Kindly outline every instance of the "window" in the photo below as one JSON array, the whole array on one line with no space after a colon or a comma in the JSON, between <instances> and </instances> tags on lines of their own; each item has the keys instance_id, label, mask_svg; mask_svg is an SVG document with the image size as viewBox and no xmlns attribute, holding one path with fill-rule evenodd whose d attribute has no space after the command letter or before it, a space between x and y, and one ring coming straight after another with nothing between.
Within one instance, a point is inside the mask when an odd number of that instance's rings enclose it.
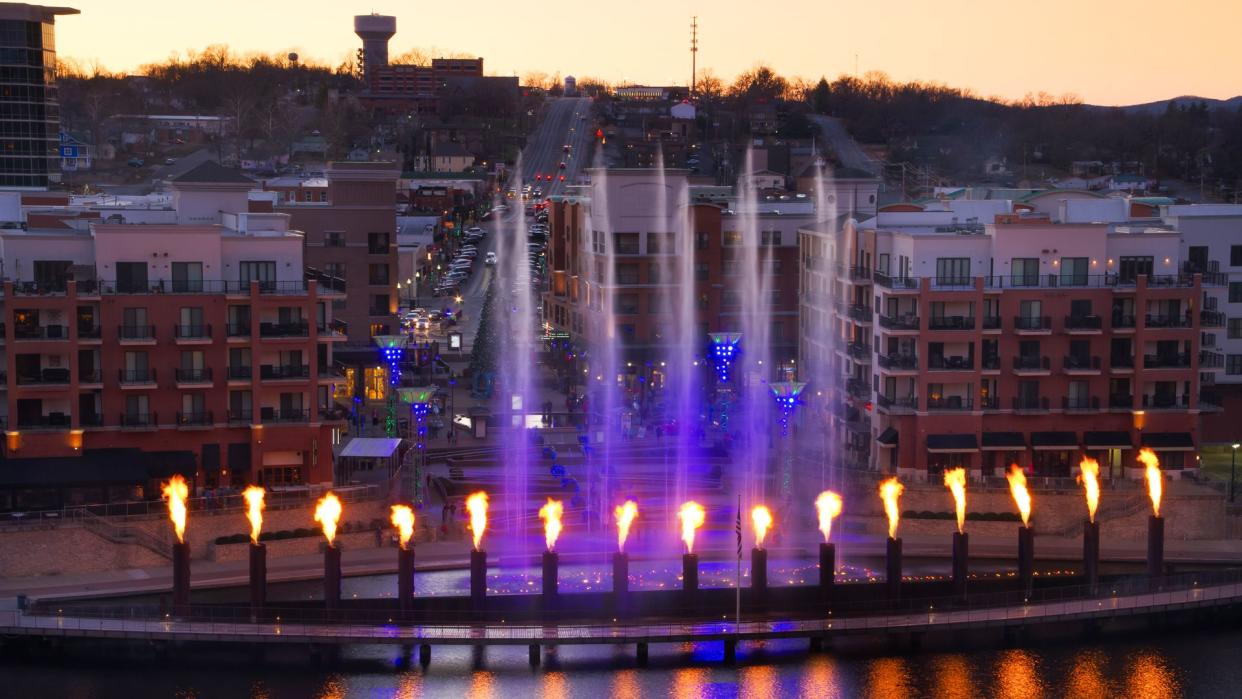
<instances>
[{"instance_id":1,"label":"window","mask_svg":"<svg viewBox=\"0 0 1242 699\"><path fill-rule=\"evenodd\" d=\"M705 232L697 232L695 235L695 248L698 250L706 250L709 246L709 234Z\"/></svg>"},{"instance_id":2,"label":"window","mask_svg":"<svg viewBox=\"0 0 1242 699\"><path fill-rule=\"evenodd\" d=\"M677 251L676 239L674 234L665 232L647 232L647 254L675 254Z\"/></svg>"},{"instance_id":3,"label":"window","mask_svg":"<svg viewBox=\"0 0 1242 699\"><path fill-rule=\"evenodd\" d=\"M371 254L387 254L390 249L390 238L388 233L384 232L372 232L368 234L368 252Z\"/></svg>"},{"instance_id":4,"label":"window","mask_svg":"<svg viewBox=\"0 0 1242 699\"><path fill-rule=\"evenodd\" d=\"M345 262L328 262L324 264L324 271L327 276L341 279L345 279L347 267Z\"/></svg>"},{"instance_id":5,"label":"window","mask_svg":"<svg viewBox=\"0 0 1242 699\"><path fill-rule=\"evenodd\" d=\"M1060 285L1086 285L1089 272L1089 259L1085 257L1077 257L1069 258L1063 257L1060 261Z\"/></svg>"},{"instance_id":6,"label":"window","mask_svg":"<svg viewBox=\"0 0 1242 699\"><path fill-rule=\"evenodd\" d=\"M1092 316L1092 303L1090 299L1075 299L1070 301L1070 315L1075 318L1084 318Z\"/></svg>"},{"instance_id":7,"label":"window","mask_svg":"<svg viewBox=\"0 0 1242 699\"><path fill-rule=\"evenodd\" d=\"M740 231L724 231L722 235L722 246L727 247L736 247L742 245L742 235Z\"/></svg>"},{"instance_id":8,"label":"window","mask_svg":"<svg viewBox=\"0 0 1242 699\"><path fill-rule=\"evenodd\" d=\"M1227 321L1227 337L1233 339L1242 338L1242 318L1229 318Z\"/></svg>"},{"instance_id":9,"label":"window","mask_svg":"<svg viewBox=\"0 0 1242 699\"><path fill-rule=\"evenodd\" d=\"M324 245L327 247L345 247L345 232L325 232Z\"/></svg>"},{"instance_id":10,"label":"window","mask_svg":"<svg viewBox=\"0 0 1242 699\"><path fill-rule=\"evenodd\" d=\"M1042 302L1038 300L1024 300L1020 302L1020 317L1029 319L1038 318L1042 315Z\"/></svg>"},{"instance_id":11,"label":"window","mask_svg":"<svg viewBox=\"0 0 1242 699\"><path fill-rule=\"evenodd\" d=\"M390 313L389 302L389 294L376 294L372 296L371 315L387 315Z\"/></svg>"},{"instance_id":12,"label":"window","mask_svg":"<svg viewBox=\"0 0 1242 699\"><path fill-rule=\"evenodd\" d=\"M229 395L229 415L230 419L237 419L246 420L251 419L252 403L252 392L248 390L241 390L239 391L231 391Z\"/></svg>"},{"instance_id":13,"label":"window","mask_svg":"<svg viewBox=\"0 0 1242 699\"><path fill-rule=\"evenodd\" d=\"M606 250L605 242L606 238L604 232L596 230L592 230L591 234L592 252L599 255L605 254Z\"/></svg>"},{"instance_id":14,"label":"window","mask_svg":"<svg viewBox=\"0 0 1242 699\"><path fill-rule=\"evenodd\" d=\"M615 283L630 285L639 284L639 269L637 264L617 264L615 270Z\"/></svg>"},{"instance_id":15,"label":"window","mask_svg":"<svg viewBox=\"0 0 1242 699\"><path fill-rule=\"evenodd\" d=\"M39 289L48 290L63 291L70 276L71 261L50 261L36 260L33 264L34 281Z\"/></svg>"},{"instance_id":16,"label":"window","mask_svg":"<svg viewBox=\"0 0 1242 699\"><path fill-rule=\"evenodd\" d=\"M1226 356L1226 373L1230 375L1242 375L1242 354L1231 354Z\"/></svg>"},{"instance_id":17,"label":"window","mask_svg":"<svg viewBox=\"0 0 1242 699\"><path fill-rule=\"evenodd\" d=\"M1069 382L1067 394L1069 407L1074 408L1083 408L1088 407L1090 398L1089 393L1089 382L1082 380L1075 380Z\"/></svg>"},{"instance_id":18,"label":"window","mask_svg":"<svg viewBox=\"0 0 1242 699\"><path fill-rule=\"evenodd\" d=\"M1242 245L1232 245L1230 249L1230 266L1242 266Z\"/></svg>"},{"instance_id":19,"label":"window","mask_svg":"<svg viewBox=\"0 0 1242 699\"><path fill-rule=\"evenodd\" d=\"M1151 276L1154 268L1154 258L1150 256L1121 256L1119 262L1119 279L1124 282L1132 283L1136 281L1139 275Z\"/></svg>"},{"instance_id":20,"label":"window","mask_svg":"<svg viewBox=\"0 0 1242 699\"><path fill-rule=\"evenodd\" d=\"M148 416L148 396L139 394L128 394L126 397L126 416L133 419L134 423L145 422Z\"/></svg>"},{"instance_id":21,"label":"window","mask_svg":"<svg viewBox=\"0 0 1242 699\"><path fill-rule=\"evenodd\" d=\"M639 254L640 250L638 233L614 233L614 245L616 254Z\"/></svg>"},{"instance_id":22,"label":"window","mask_svg":"<svg viewBox=\"0 0 1242 699\"><path fill-rule=\"evenodd\" d=\"M774 230L770 231L761 231L761 244L765 246L780 246L782 243L782 232L778 230Z\"/></svg>"},{"instance_id":23,"label":"window","mask_svg":"<svg viewBox=\"0 0 1242 699\"><path fill-rule=\"evenodd\" d=\"M709 281L709 267L707 263L695 263L695 277L696 281Z\"/></svg>"},{"instance_id":24,"label":"window","mask_svg":"<svg viewBox=\"0 0 1242 699\"><path fill-rule=\"evenodd\" d=\"M883 274L889 274L890 262L890 253L882 253L878 255L877 260L876 271L877 271Z\"/></svg>"},{"instance_id":25,"label":"window","mask_svg":"<svg viewBox=\"0 0 1242 699\"><path fill-rule=\"evenodd\" d=\"M243 284L253 281L258 281L261 288L275 288L276 274L276 261L240 261L239 266L239 281Z\"/></svg>"},{"instance_id":26,"label":"window","mask_svg":"<svg viewBox=\"0 0 1242 699\"><path fill-rule=\"evenodd\" d=\"M736 308L740 306L741 302L739 292L734 289L722 289L721 294L721 306L725 308Z\"/></svg>"},{"instance_id":27,"label":"window","mask_svg":"<svg viewBox=\"0 0 1242 699\"><path fill-rule=\"evenodd\" d=\"M148 267L146 262L129 262L117 261L116 266L116 276L117 290L121 293L141 293L148 291Z\"/></svg>"},{"instance_id":28,"label":"window","mask_svg":"<svg viewBox=\"0 0 1242 699\"><path fill-rule=\"evenodd\" d=\"M1228 291L1228 301L1232 303L1237 302L1242 302L1242 282L1229 282Z\"/></svg>"},{"instance_id":29,"label":"window","mask_svg":"<svg viewBox=\"0 0 1242 699\"><path fill-rule=\"evenodd\" d=\"M955 257L953 258L937 258L936 264L937 274L937 284L944 285L965 285L969 283L970 277L970 258Z\"/></svg>"},{"instance_id":30,"label":"window","mask_svg":"<svg viewBox=\"0 0 1242 699\"><path fill-rule=\"evenodd\" d=\"M203 266L201 262L172 262L172 290L176 293L203 292Z\"/></svg>"},{"instance_id":31,"label":"window","mask_svg":"<svg viewBox=\"0 0 1242 699\"><path fill-rule=\"evenodd\" d=\"M389 264L368 264L368 280L370 285L387 285L390 283L389 274Z\"/></svg>"},{"instance_id":32,"label":"window","mask_svg":"<svg viewBox=\"0 0 1242 699\"><path fill-rule=\"evenodd\" d=\"M1038 258L1013 258L1011 261L1011 284L1014 286L1038 286L1039 262Z\"/></svg>"},{"instance_id":33,"label":"window","mask_svg":"<svg viewBox=\"0 0 1242 699\"><path fill-rule=\"evenodd\" d=\"M623 314L635 314L639 313L639 299L638 294L632 293L625 293L616 295L615 312Z\"/></svg>"}]
</instances>

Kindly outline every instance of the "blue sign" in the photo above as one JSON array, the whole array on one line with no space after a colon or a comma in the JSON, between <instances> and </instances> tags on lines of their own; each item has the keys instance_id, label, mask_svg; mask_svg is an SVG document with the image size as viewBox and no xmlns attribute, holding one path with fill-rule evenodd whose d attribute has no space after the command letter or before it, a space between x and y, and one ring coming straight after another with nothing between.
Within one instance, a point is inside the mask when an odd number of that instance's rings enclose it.
<instances>
[{"instance_id":1,"label":"blue sign","mask_svg":"<svg viewBox=\"0 0 1242 699\"><path fill-rule=\"evenodd\" d=\"M77 158L79 153L78 146L60 146L59 150L61 158Z\"/></svg>"}]
</instances>

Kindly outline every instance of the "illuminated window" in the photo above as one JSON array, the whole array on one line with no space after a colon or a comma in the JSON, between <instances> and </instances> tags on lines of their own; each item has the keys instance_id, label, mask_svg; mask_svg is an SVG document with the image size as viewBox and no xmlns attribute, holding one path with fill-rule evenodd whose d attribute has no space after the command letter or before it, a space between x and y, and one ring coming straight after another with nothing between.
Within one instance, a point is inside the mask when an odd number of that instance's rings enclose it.
<instances>
[{"instance_id":1,"label":"illuminated window","mask_svg":"<svg viewBox=\"0 0 1242 699\"><path fill-rule=\"evenodd\" d=\"M386 399L388 387L388 372L386 367L378 366L376 367L369 367L364 370L364 376L365 394L367 400L382 400Z\"/></svg>"}]
</instances>

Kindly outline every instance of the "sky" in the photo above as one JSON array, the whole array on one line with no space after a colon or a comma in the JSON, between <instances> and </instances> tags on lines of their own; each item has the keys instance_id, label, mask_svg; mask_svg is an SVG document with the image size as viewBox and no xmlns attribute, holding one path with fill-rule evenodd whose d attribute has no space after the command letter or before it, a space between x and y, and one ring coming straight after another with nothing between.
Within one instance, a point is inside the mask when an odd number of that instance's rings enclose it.
<instances>
[{"instance_id":1,"label":"sky","mask_svg":"<svg viewBox=\"0 0 1242 699\"><path fill-rule=\"evenodd\" d=\"M649 84L687 84L690 76L690 20L697 15L699 26L698 67L709 68L726 80L762 61L784 75L815 79L856 72L883 71L896 80L927 80L970 89L980 95L1016 99L1028 93L1073 94L1095 105L1131 104L1185 95L1224 98L1242 94L1241 2L1237 0L1129 0L1122 4L1079 0L1016 2L1012 0L788 0L783 3L760 3L753 0L628 0L612 3L588 3L577 0L362 0L77 0L63 0L83 13L57 19L57 45L59 54L125 72L184 51L223 43L238 51L289 52L336 65L358 47L351 17L370 12L397 16L397 33L389 44L391 56L416 47L483 56L486 73L524 76L532 71Z\"/></svg>"}]
</instances>

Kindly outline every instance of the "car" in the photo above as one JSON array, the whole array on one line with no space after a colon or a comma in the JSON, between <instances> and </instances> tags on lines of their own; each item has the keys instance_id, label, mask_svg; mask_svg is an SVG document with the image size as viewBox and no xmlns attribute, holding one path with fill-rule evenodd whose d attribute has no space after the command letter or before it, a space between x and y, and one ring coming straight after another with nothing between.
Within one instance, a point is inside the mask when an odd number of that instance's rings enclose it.
<instances>
[{"instance_id":1,"label":"car","mask_svg":"<svg viewBox=\"0 0 1242 699\"><path fill-rule=\"evenodd\" d=\"M430 319L426 316L421 316L415 320L414 329L417 332L428 332L431 328L431 324Z\"/></svg>"},{"instance_id":2,"label":"car","mask_svg":"<svg viewBox=\"0 0 1242 699\"><path fill-rule=\"evenodd\" d=\"M143 167L145 163L143 159L137 158L131 158L127 161L127 165L134 168Z\"/></svg>"},{"instance_id":3,"label":"car","mask_svg":"<svg viewBox=\"0 0 1242 699\"><path fill-rule=\"evenodd\" d=\"M566 169L567 166L565 162L561 160L558 167L562 170Z\"/></svg>"},{"instance_id":4,"label":"car","mask_svg":"<svg viewBox=\"0 0 1242 699\"><path fill-rule=\"evenodd\" d=\"M175 158L169 157L164 160L164 163L166 166L175 164L176 160Z\"/></svg>"},{"instance_id":5,"label":"car","mask_svg":"<svg viewBox=\"0 0 1242 699\"><path fill-rule=\"evenodd\" d=\"M559 181L564 182L566 179L565 174L564 176L563 174L559 176Z\"/></svg>"},{"instance_id":6,"label":"car","mask_svg":"<svg viewBox=\"0 0 1242 699\"><path fill-rule=\"evenodd\" d=\"M484 262L486 266L495 266L497 263L497 257L495 252L488 252L485 258Z\"/></svg>"},{"instance_id":7,"label":"car","mask_svg":"<svg viewBox=\"0 0 1242 699\"><path fill-rule=\"evenodd\" d=\"M566 143L563 147L563 152L565 153L569 153L571 149L571 145L567 144Z\"/></svg>"}]
</instances>

